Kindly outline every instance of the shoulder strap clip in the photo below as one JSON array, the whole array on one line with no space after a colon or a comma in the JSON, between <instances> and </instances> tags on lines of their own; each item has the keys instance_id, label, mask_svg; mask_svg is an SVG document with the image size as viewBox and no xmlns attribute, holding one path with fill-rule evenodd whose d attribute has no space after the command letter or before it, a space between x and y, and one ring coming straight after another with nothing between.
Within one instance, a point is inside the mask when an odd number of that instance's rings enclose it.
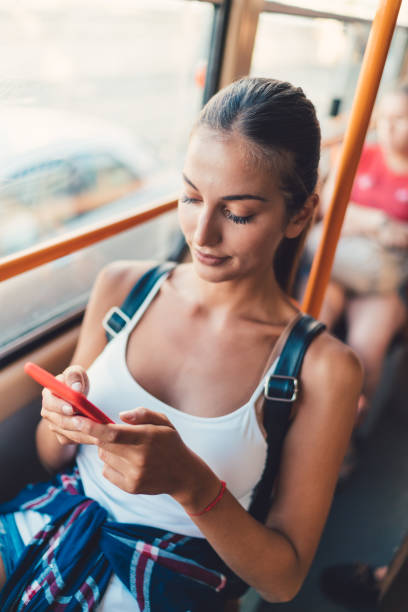
<instances>
[{"instance_id":1,"label":"shoulder strap clip","mask_svg":"<svg viewBox=\"0 0 408 612\"><path fill-rule=\"evenodd\" d=\"M106 314L103 319L102 324L103 327L110 336L113 337L117 336L122 329L129 323L130 319L122 309L114 305Z\"/></svg>"},{"instance_id":2,"label":"shoulder strap clip","mask_svg":"<svg viewBox=\"0 0 408 612\"><path fill-rule=\"evenodd\" d=\"M308 315L302 315L293 326L283 347L274 374L266 377L264 395L264 417L263 422L267 437L267 457L261 478L254 489L249 509L249 513L260 522L265 522L271 505L275 482L279 469L281 453L285 436L290 426L291 420L292 403L297 399L299 385L298 380L304 355L310 343L318 334L322 332L325 326Z\"/></svg>"},{"instance_id":3,"label":"shoulder strap clip","mask_svg":"<svg viewBox=\"0 0 408 612\"><path fill-rule=\"evenodd\" d=\"M294 402L297 398L299 385L298 384L298 379L293 376L272 374L265 379L264 393L265 399L273 401Z\"/></svg>"},{"instance_id":4,"label":"shoulder strap clip","mask_svg":"<svg viewBox=\"0 0 408 612\"><path fill-rule=\"evenodd\" d=\"M108 342L116 336L130 321L149 294L153 289L158 281L163 275L167 274L176 266L175 262L166 261L149 269L136 283L120 307L116 306L112 307L107 313L103 319L102 324L106 332Z\"/></svg>"}]
</instances>

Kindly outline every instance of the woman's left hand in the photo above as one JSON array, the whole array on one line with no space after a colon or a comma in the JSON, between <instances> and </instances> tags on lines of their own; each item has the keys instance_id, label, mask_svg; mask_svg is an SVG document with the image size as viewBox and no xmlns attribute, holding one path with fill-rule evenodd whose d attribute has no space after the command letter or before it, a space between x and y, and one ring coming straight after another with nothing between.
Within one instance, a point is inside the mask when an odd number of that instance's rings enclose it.
<instances>
[{"instance_id":1,"label":"woman's left hand","mask_svg":"<svg viewBox=\"0 0 408 612\"><path fill-rule=\"evenodd\" d=\"M128 493L155 494L168 493L188 509L200 505L201 499L209 499L212 494L206 495L206 489L213 492L218 485L219 481L208 465L186 446L175 428L165 415L140 407L119 415L126 424L99 425L87 419L81 419L82 425L91 431L85 432L97 438L98 454L104 464L103 475L111 482Z\"/></svg>"}]
</instances>

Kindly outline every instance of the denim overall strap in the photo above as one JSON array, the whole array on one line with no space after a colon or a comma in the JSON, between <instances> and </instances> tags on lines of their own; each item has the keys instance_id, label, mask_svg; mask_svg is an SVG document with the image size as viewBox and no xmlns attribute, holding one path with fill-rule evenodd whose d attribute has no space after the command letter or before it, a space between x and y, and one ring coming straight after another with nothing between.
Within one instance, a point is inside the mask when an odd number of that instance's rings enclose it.
<instances>
[{"instance_id":1,"label":"denim overall strap","mask_svg":"<svg viewBox=\"0 0 408 612\"><path fill-rule=\"evenodd\" d=\"M267 435L267 457L263 474L254 491L249 511L252 516L261 522L265 521L271 505L274 482L279 469L280 457L284 439L290 425L290 417L292 405L298 395L298 378L305 353L312 340L324 330L325 326L308 315L303 315L294 325L281 352L276 368L273 374L267 377L265 384L263 412L264 416L263 422Z\"/></svg>"},{"instance_id":2,"label":"denim overall strap","mask_svg":"<svg viewBox=\"0 0 408 612\"><path fill-rule=\"evenodd\" d=\"M165 262L148 270L136 283L122 304L120 308L116 306L110 309L104 318L103 323L107 336L108 342L114 338L127 324L142 304L159 279L171 270L176 266L176 262Z\"/></svg>"}]
</instances>

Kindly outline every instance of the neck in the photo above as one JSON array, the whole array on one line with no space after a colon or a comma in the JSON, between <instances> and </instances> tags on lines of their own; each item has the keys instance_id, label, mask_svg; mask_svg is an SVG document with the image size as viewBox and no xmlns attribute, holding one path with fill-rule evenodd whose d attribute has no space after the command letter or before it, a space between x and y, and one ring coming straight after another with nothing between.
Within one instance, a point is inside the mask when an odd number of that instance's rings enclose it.
<instances>
[{"instance_id":1,"label":"neck","mask_svg":"<svg viewBox=\"0 0 408 612\"><path fill-rule=\"evenodd\" d=\"M293 310L288 298L278 285L273 270L269 268L258 272L254 275L217 283L206 281L194 273L195 293L199 306L207 311L211 311L218 316L224 319L231 317L247 317L261 319L271 319L275 322L284 322Z\"/></svg>"}]
</instances>

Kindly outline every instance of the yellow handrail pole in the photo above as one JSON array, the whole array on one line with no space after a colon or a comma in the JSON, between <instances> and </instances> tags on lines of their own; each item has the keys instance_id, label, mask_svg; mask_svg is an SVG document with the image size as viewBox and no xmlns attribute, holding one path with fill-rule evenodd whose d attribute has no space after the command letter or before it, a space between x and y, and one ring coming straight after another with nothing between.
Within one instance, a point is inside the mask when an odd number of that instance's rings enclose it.
<instances>
[{"instance_id":1,"label":"yellow handrail pole","mask_svg":"<svg viewBox=\"0 0 408 612\"><path fill-rule=\"evenodd\" d=\"M317 318L323 301L325 290L330 278L331 269L335 252L352 187L374 104L402 0L382 0L377 11L373 22L364 56L348 125L336 170L336 175L329 208L324 220L322 237L313 262L301 309Z\"/></svg>"},{"instance_id":2,"label":"yellow handrail pole","mask_svg":"<svg viewBox=\"0 0 408 612\"><path fill-rule=\"evenodd\" d=\"M141 224L166 212L173 210L177 207L177 197L172 197L159 202L138 209L136 213L128 213L115 218L110 221L106 220L102 222L67 235L63 238L57 238L43 243L37 246L0 259L0 281L2 281L79 250Z\"/></svg>"}]
</instances>

